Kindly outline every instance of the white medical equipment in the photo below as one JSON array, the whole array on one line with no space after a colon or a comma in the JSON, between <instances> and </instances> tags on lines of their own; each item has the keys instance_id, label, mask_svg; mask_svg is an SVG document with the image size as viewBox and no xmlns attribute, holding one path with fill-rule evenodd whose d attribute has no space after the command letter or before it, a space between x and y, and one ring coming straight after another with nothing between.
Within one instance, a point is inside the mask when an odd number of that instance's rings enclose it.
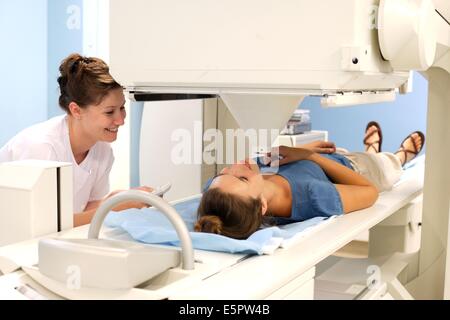
<instances>
[{"instance_id":1,"label":"white medical equipment","mask_svg":"<svg viewBox=\"0 0 450 320\"><path fill-rule=\"evenodd\" d=\"M70 163L66 163L37 160L25 160L0 164L0 246L18 242L69 229L73 227L72 170Z\"/></svg>"},{"instance_id":2,"label":"white medical equipment","mask_svg":"<svg viewBox=\"0 0 450 320\"><path fill-rule=\"evenodd\" d=\"M162 196L170 190L172 185L171 183L167 183L167 184L162 185L156 188L152 193L158 196Z\"/></svg>"},{"instance_id":3,"label":"white medical equipment","mask_svg":"<svg viewBox=\"0 0 450 320\"><path fill-rule=\"evenodd\" d=\"M205 0L181 1L133 1L125 3L112 0L111 5L111 16L114 20L126 11L134 18L111 24L111 71L137 101L194 97L203 94L220 97L243 129L254 128L281 128L305 95L322 96L324 105L334 106L394 100L397 88L403 92L411 70L420 70L429 81L429 98L423 220L419 270L415 288L410 288L417 297L441 298L450 294L450 266L447 262L450 201L450 169L445 162L449 155L445 147L450 141L450 134L448 130L450 69L450 9L447 1L439 0L334 0L311 1L306 0L270 1L229 1L217 3ZM242 285L251 287L254 280L247 277ZM269 146L271 141L259 141L262 149Z\"/></svg>"},{"instance_id":4,"label":"white medical equipment","mask_svg":"<svg viewBox=\"0 0 450 320\"><path fill-rule=\"evenodd\" d=\"M183 269L190 270L194 268L194 256L191 242L187 228L174 209L157 195L135 190L130 190L118 194L108 199L100 206L95 215L89 229L88 239L59 239L55 238L43 239L39 241L39 270L42 275L59 282L64 286L70 277L68 270L76 268L79 275L79 288L117 289L130 289L173 267L178 266L180 262L180 253L178 249L172 248L159 248L136 243L123 241L98 239L101 226L107 214L119 203L131 200L143 202L153 206L165 213L174 226L182 242Z\"/></svg>"},{"instance_id":5,"label":"white medical equipment","mask_svg":"<svg viewBox=\"0 0 450 320\"><path fill-rule=\"evenodd\" d=\"M441 147L450 144L449 117L450 85L450 9L446 1L416 0L285 0L212 1L204 0L181 1L173 0L111 0L111 72L136 100L197 98L216 96L222 99L243 128L281 128L305 95L319 95L327 105L357 104L394 99L396 89L405 86L411 70L420 70L429 80L429 105L421 250L415 254L416 273L407 288L416 298L442 298L450 295L450 271L448 239L450 172L447 163L448 151ZM67 298L167 298L171 299L252 298L294 299L313 297L315 266L363 232L373 227L407 205L421 194L423 185L419 171L391 191L382 195L373 207L340 217L292 247L278 250L272 255L252 257L196 251L195 268L189 271L172 268L140 286L127 290L110 291L88 290L72 291L42 277L37 267L37 241L0 248L0 257L5 257L4 265L15 264L23 270L0 277L0 288L13 292L13 284L21 283L46 296L57 295ZM393 278L386 279L385 292L390 289L398 298L407 297ZM85 237L86 227L59 234L61 238ZM389 270L404 270L404 264L394 262L386 266L399 265ZM260 141L261 149L267 148L272 141ZM111 230L110 237L122 237Z\"/></svg>"},{"instance_id":6,"label":"white medical equipment","mask_svg":"<svg viewBox=\"0 0 450 320\"><path fill-rule=\"evenodd\" d=\"M314 294L316 265L354 238L363 231L392 216L392 214L407 205L421 193L423 172L423 165L414 167L410 175L406 175L398 186L391 192L382 194L377 202L373 207L348 215L340 216L310 230L307 235L292 242L286 247L277 250L271 255L258 256L195 250L195 267L191 270L183 270L181 265L168 269L150 280L131 288L116 289L88 288L77 283L77 268L69 268L64 281L58 281L42 274L39 269L39 259L38 255L39 239L0 248L0 271L6 274L0 278L0 297L11 298L26 297L30 299L36 297L50 299L60 298L71 299L251 299L271 298L276 299L312 299ZM89 229L88 225L54 235L57 239L86 239ZM103 226L101 233L101 239L124 240L131 240L130 236L121 231ZM241 286L242 281L252 286ZM24 293L18 292L17 288L22 288ZM159 247L153 244L148 247ZM385 294L387 286L383 286Z\"/></svg>"}]
</instances>

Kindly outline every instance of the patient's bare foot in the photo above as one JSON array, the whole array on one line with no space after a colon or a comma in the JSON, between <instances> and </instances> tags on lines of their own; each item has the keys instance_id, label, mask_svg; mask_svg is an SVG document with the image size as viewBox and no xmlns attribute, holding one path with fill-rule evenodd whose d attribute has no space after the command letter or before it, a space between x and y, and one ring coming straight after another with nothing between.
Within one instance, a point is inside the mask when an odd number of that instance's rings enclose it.
<instances>
[{"instance_id":1,"label":"patient's bare foot","mask_svg":"<svg viewBox=\"0 0 450 320\"><path fill-rule=\"evenodd\" d=\"M377 153L381 151L381 149L382 135L380 126L374 121L370 121L372 122L369 122L366 128L365 137L364 139L365 151L371 153Z\"/></svg>"},{"instance_id":2,"label":"patient's bare foot","mask_svg":"<svg viewBox=\"0 0 450 320\"><path fill-rule=\"evenodd\" d=\"M404 165L413 159L419 154L423 147L425 141L425 137L422 132L416 131L409 135L403 142L400 147L395 154L399 159L402 165Z\"/></svg>"}]
</instances>

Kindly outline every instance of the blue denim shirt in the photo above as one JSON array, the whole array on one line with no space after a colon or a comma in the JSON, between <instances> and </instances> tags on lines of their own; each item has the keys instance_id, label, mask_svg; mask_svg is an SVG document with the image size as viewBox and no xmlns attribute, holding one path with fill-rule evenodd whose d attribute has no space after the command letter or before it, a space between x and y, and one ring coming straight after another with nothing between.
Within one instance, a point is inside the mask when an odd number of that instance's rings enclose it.
<instances>
[{"instance_id":1,"label":"blue denim shirt","mask_svg":"<svg viewBox=\"0 0 450 320\"><path fill-rule=\"evenodd\" d=\"M283 177L289 182L292 194L292 204L291 217L287 218L275 217L277 224L283 224L307 220L319 216L326 217L343 214L343 208L340 196L334 184L319 165L312 161L308 160L303 160L280 166L277 174ZM346 157L338 154L333 154L329 155L321 155L352 169L350 162ZM260 166L262 173L266 170L264 166Z\"/></svg>"}]
</instances>

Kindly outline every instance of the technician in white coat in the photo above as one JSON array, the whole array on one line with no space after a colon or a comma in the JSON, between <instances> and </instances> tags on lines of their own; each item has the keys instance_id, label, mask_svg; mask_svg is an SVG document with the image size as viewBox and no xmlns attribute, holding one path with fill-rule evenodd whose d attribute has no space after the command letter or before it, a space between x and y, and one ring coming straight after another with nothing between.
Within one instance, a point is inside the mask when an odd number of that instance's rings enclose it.
<instances>
[{"instance_id":1,"label":"technician in white coat","mask_svg":"<svg viewBox=\"0 0 450 320\"><path fill-rule=\"evenodd\" d=\"M73 54L63 60L60 66L60 76L58 80L60 90L59 105L66 113L25 129L12 138L0 151L0 162L33 159L59 161L72 163L73 168L74 196L74 226L79 226L90 222L97 208L103 200L118 191L112 192L109 196L109 175L114 159L110 143L116 140L119 127L123 125L126 116L124 95L121 85L114 80L109 72L109 67L100 59L83 57L77 54ZM133 207L142 208L145 204L133 202L128 202L113 209L117 211ZM149 192L154 189L147 187L137 188Z\"/></svg>"}]
</instances>

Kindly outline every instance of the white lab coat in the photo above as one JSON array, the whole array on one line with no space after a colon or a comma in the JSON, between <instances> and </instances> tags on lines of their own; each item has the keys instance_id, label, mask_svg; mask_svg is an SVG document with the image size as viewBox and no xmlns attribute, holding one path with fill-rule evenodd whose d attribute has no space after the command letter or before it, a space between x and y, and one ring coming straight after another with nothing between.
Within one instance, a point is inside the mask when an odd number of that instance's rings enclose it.
<instances>
[{"instance_id":1,"label":"white lab coat","mask_svg":"<svg viewBox=\"0 0 450 320\"><path fill-rule=\"evenodd\" d=\"M68 162L72 163L73 171L73 211L76 213L84 211L88 202L102 199L109 191L109 175L114 159L113 153L109 143L103 142L98 142L90 149L88 154L82 163L77 164L74 158L70 144L69 134L67 122L67 115L52 118L46 121L27 128L20 132L8 142L5 146L0 149L0 162L4 162L29 159L48 160L55 161Z\"/></svg>"}]
</instances>

